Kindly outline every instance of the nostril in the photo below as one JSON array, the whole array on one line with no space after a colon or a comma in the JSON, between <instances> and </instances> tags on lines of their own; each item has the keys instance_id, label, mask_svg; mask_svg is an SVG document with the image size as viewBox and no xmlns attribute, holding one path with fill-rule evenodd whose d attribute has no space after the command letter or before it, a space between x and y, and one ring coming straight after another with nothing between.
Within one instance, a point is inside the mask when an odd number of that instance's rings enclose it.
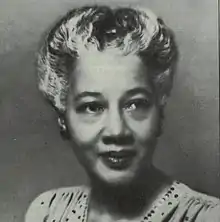
<instances>
[{"instance_id":1,"label":"nostril","mask_svg":"<svg viewBox=\"0 0 220 222\"><path fill-rule=\"evenodd\" d=\"M103 138L102 139L104 144L109 145L113 144L116 145L130 145L134 143L134 139L132 135L120 135L116 136L103 136Z\"/></svg>"}]
</instances>

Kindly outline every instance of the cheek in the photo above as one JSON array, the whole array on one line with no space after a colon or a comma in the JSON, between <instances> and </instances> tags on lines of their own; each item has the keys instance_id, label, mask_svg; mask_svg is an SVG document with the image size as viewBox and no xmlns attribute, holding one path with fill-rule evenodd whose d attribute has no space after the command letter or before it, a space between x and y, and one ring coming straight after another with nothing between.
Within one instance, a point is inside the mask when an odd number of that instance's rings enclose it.
<instances>
[{"instance_id":1,"label":"cheek","mask_svg":"<svg viewBox=\"0 0 220 222\"><path fill-rule=\"evenodd\" d=\"M75 141L76 142L82 144L86 143L90 143L92 142L96 139L99 134L101 128L100 123L100 121L92 121L94 122L89 121L85 121L82 117L71 110L72 111L67 112L67 120L69 129L71 136Z\"/></svg>"},{"instance_id":2,"label":"cheek","mask_svg":"<svg viewBox=\"0 0 220 222\"><path fill-rule=\"evenodd\" d=\"M143 142L144 142L147 140L155 138L155 134L157 133L159 126L159 113L156 107L153 107L146 117L147 118L140 120L142 121L136 121L132 119L130 119L128 120L128 124L130 128L135 135L137 139Z\"/></svg>"}]
</instances>

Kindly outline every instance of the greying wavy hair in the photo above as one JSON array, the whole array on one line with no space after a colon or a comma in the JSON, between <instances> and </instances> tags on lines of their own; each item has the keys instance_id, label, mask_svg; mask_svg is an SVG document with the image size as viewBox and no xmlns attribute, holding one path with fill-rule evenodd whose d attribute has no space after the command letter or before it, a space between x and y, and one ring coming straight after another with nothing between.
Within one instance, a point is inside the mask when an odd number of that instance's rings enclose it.
<instances>
[{"instance_id":1,"label":"greying wavy hair","mask_svg":"<svg viewBox=\"0 0 220 222\"><path fill-rule=\"evenodd\" d=\"M172 87L173 77L177 59L177 49L172 32L164 23L162 19L158 18L149 9L141 9L122 7L114 9L106 6L98 6L86 6L72 10L63 17L50 31L44 41L43 45L40 50L38 56L38 85L40 90L59 113L64 113L66 109L66 99L68 91L70 74L74 70L77 60L80 56L83 50L96 50L101 52L105 50L116 49L124 56L131 54L138 55L146 66L151 69L151 81L155 89L162 95L168 96Z\"/></svg>"}]
</instances>

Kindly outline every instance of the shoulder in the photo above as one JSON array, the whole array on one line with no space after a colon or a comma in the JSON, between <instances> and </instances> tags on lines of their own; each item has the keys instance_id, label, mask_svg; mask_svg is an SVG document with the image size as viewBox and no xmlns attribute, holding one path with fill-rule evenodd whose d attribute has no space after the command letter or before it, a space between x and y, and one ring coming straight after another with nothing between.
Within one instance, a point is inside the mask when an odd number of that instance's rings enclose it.
<instances>
[{"instance_id":1,"label":"shoulder","mask_svg":"<svg viewBox=\"0 0 220 222\"><path fill-rule=\"evenodd\" d=\"M43 193L36 197L29 206L25 216L25 222L41 222L45 221L47 217L49 217L54 208L56 208L56 212L60 208L61 211L71 203L72 205L78 198L79 200L81 196L88 194L89 190L86 186L79 186L75 187L67 187L50 190Z\"/></svg>"},{"instance_id":2,"label":"shoulder","mask_svg":"<svg viewBox=\"0 0 220 222\"><path fill-rule=\"evenodd\" d=\"M188 219L189 221L193 218L195 222L206 221L219 222L220 220L220 199L197 191L192 189L186 185L182 183L178 183L177 182L176 187L180 195L179 204L175 214L176 218L175 217L176 221L177 221L184 217Z\"/></svg>"},{"instance_id":3,"label":"shoulder","mask_svg":"<svg viewBox=\"0 0 220 222\"><path fill-rule=\"evenodd\" d=\"M220 199L216 197L209 195L205 193L199 192L191 188L185 184L178 182L176 182L176 186L178 190L182 195L183 197L187 199L188 198L192 198L197 200L201 202L208 203L206 204L218 205L220 203Z\"/></svg>"}]
</instances>

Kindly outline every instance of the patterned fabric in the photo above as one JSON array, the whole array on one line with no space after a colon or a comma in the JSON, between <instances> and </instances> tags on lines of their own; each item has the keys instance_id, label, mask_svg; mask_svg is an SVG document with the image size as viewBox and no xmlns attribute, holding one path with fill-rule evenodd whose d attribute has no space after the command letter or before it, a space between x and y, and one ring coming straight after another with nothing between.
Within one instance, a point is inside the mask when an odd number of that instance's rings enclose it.
<instances>
[{"instance_id":1,"label":"patterned fabric","mask_svg":"<svg viewBox=\"0 0 220 222\"><path fill-rule=\"evenodd\" d=\"M218 199L195 191L183 184L175 181L172 185L165 189L154 202L149 210L140 222L220 222L220 200ZM89 188L83 186L78 187L71 187L48 191L42 194L33 201L27 212L25 222L86 222L89 196L90 192Z\"/></svg>"}]
</instances>

